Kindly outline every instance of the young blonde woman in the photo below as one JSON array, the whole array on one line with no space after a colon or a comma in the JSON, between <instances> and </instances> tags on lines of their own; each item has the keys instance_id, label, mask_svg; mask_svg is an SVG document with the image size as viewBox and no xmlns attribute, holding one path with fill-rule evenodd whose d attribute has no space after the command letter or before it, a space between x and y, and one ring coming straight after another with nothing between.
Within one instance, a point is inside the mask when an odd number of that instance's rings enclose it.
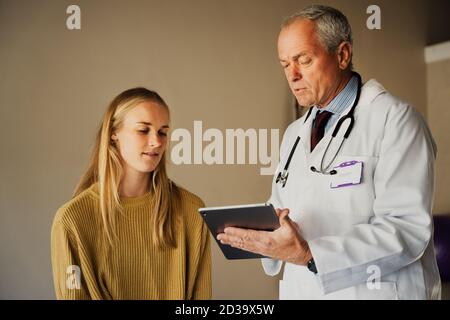
<instances>
[{"instance_id":1,"label":"young blonde woman","mask_svg":"<svg viewBox=\"0 0 450 320\"><path fill-rule=\"evenodd\" d=\"M211 264L209 234L197 210L204 205L201 199L176 185L167 177L165 163L165 152L168 141L169 121L169 108L158 94L144 88L134 88L121 93L109 105L98 133L90 165L77 186L73 198L59 209L54 219L51 237L52 261L56 295L58 299L209 299L211 295Z\"/></svg>"}]
</instances>

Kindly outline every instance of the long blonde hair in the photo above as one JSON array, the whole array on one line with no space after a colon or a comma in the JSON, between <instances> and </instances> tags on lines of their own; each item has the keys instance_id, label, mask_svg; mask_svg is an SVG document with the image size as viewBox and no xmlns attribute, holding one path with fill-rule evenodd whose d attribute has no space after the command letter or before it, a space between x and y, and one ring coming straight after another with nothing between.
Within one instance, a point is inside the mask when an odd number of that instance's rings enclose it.
<instances>
[{"instance_id":1,"label":"long blonde hair","mask_svg":"<svg viewBox=\"0 0 450 320\"><path fill-rule=\"evenodd\" d=\"M142 102L150 101L164 107L169 113L169 108L162 98L155 92L144 88L139 87L124 91L113 99L103 117L101 125L98 131L94 147L88 168L82 176L74 192L74 197L81 193L95 183L98 183L98 189L100 201L100 209L105 233L112 246L117 238L117 215L121 213L123 209L120 201L119 188L123 173L122 161L119 151L111 137L114 132L119 129L127 112ZM149 188L153 195L151 218L153 244L161 248L176 247L174 230L175 214L172 202L173 198L177 199L179 195L179 188L167 177L165 152L156 169L150 173L151 184Z\"/></svg>"}]
</instances>

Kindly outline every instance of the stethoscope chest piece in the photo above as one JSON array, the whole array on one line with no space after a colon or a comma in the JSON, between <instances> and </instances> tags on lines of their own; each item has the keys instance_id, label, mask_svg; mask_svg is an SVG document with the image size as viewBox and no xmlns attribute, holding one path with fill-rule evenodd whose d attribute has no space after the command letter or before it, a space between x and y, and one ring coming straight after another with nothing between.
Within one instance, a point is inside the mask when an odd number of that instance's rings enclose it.
<instances>
[{"instance_id":1,"label":"stethoscope chest piece","mask_svg":"<svg viewBox=\"0 0 450 320\"><path fill-rule=\"evenodd\" d=\"M286 170L282 170L284 171L278 173L278 175L276 179L276 184L281 183L281 185L283 188L286 184L289 174L290 173Z\"/></svg>"}]
</instances>

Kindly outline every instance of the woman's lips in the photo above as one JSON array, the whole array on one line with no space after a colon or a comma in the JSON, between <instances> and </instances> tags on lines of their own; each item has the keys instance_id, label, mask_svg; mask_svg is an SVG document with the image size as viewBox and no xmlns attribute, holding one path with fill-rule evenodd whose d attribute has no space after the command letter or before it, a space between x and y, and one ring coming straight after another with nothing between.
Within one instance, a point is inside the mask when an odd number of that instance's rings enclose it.
<instances>
[{"instance_id":1,"label":"woman's lips","mask_svg":"<svg viewBox=\"0 0 450 320\"><path fill-rule=\"evenodd\" d=\"M141 154L151 157L156 157L160 154L159 153L153 152L145 152Z\"/></svg>"}]
</instances>

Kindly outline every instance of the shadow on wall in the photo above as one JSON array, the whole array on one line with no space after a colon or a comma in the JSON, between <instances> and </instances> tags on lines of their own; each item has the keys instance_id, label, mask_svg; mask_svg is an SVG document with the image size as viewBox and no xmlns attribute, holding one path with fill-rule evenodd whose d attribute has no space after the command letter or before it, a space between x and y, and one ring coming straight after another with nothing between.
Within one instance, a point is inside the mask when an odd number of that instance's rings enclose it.
<instances>
[{"instance_id":1,"label":"shadow on wall","mask_svg":"<svg viewBox=\"0 0 450 320\"><path fill-rule=\"evenodd\" d=\"M434 242L437 262L441 278L442 286L442 299L450 300L450 231L450 214L445 214L437 215L433 217L434 221Z\"/></svg>"},{"instance_id":2,"label":"shadow on wall","mask_svg":"<svg viewBox=\"0 0 450 320\"><path fill-rule=\"evenodd\" d=\"M439 43L444 42L450 39L450 29L448 19L448 14L450 11L450 1L446 0L432 0L427 3L428 14L427 15L427 26L426 41L426 45L430 45Z\"/></svg>"}]
</instances>

